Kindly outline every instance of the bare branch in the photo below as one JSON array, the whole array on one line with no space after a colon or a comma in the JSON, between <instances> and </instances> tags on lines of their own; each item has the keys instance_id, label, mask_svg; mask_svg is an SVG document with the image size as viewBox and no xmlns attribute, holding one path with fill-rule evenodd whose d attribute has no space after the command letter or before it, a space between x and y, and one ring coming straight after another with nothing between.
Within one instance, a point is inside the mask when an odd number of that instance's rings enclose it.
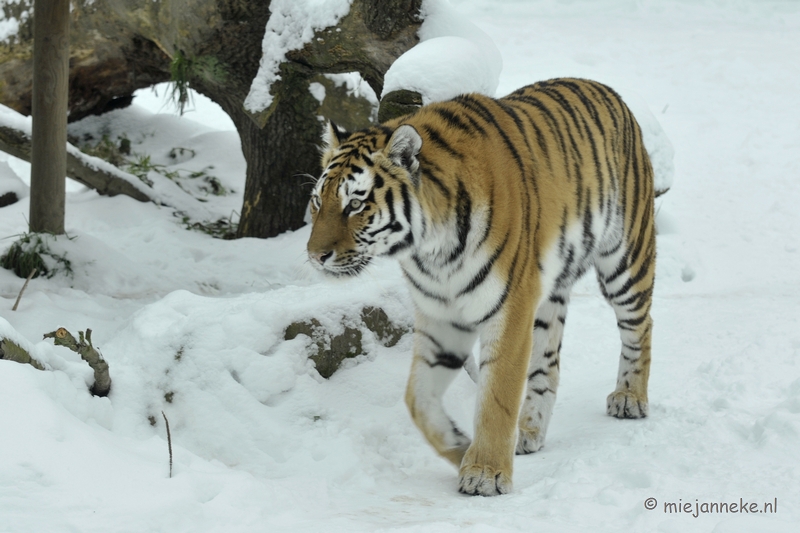
<instances>
[{"instance_id":1,"label":"bare branch","mask_svg":"<svg viewBox=\"0 0 800 533\"><path fill-rule=\"evenodd\" d=\"M94 371L95 382L91 389L91 393L96 396L107 396L110 390L111 382L108 365L100 353L93 346L91 340L91 329L87 329L85 337L83 332L79 332L79 340L76 340L64 327L44 335L44 338L53 338L55 345L66 347L80 355L83 360L87 362Z\"/></svg>"}]
</instances>

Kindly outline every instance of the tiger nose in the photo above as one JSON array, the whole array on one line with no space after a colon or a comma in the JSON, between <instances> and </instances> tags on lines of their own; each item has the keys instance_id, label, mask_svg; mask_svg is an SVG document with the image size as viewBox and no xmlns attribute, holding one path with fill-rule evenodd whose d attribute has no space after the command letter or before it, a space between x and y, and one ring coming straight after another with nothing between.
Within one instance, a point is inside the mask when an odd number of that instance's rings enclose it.
<instances>
[{"instance_id":1,"label":"tiger nose","mask_svg":"<svg viewBox=\"0 0 800 533\"><path fill-rule=\"evenodd\" d=\"M310 253L309 255L311 259L321 265L324 265L325 262L333 256L333 251L326 252Z\"/></svg>"}]
</instances>

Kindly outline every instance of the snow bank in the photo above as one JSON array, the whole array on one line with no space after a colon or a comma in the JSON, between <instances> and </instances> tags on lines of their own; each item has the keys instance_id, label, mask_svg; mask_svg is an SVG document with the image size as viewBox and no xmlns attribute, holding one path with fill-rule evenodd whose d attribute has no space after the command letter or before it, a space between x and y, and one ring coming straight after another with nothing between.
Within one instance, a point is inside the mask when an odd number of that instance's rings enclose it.
<instances>
[{"instance_id":1,"label":"snow bank","mask_svg":"<svg viewBox=\"0 0 800 533\"><path fill-rule=\"evenodd\" d=\"M490 37L451 6L447 0L424 0L420 14L424 21L418 33L421 42L401 56L394 62L385 75L382 97L392 91L402 89L419 92L422 96L423 104L450 99L460 94L474 92L495 96L502 67L502 56Z\"/></svg>"},{"instance_id":2,"label":"snow bank","mask_svg":"<svg viewBox=\"0 0 800 533\"><path fill-rule=\"evenodd\" d=\"M18 199L19 199L29 196L29 187L20 178L9 165L6 161L0 161L0 197L9 193L14 193Z\"/></svg>"},{"instance_id":3,"label":"snow bank","mask_svg":"<svg viewBox=\"0 0 800 533\"><path fill-rule=\"evenodd\" d=\"M271 84L280 79L278 68L288 51L300 49L313 38L315 31L334 26L349 12L351 0L273 0L269 7L271 14L268 20L262 46L263 53L258 71L252 82L250 91L244 103L245 108L250 112L257 113L269 107L273 99L270 90Z\"/></svg>"}]
</instances>

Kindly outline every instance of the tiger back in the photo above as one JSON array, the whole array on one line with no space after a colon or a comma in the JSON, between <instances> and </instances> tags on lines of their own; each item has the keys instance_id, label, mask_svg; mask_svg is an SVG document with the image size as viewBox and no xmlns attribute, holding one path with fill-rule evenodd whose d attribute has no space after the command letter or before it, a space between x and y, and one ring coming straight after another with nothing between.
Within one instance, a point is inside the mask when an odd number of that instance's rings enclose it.
<instances>
[{"instance_id":1,"label":"tiger back","mask_svg":"<svg viewBox=\"0 0 800 533\"><path fill-rule=\"evenodd\" d=\"M473 93L423 107L415 113L351 135L328 125L322 173L311 194L312 230L307 248L311 264L334 277L358 275L375 255L398 258L416 308L414 354L405 398L413 420L436 451L459 467L459 490L468 494L494 495L510 491L514 456L541 449L553 409L559 378L561 341L572 284L593 265L602 291L615 312L622 342L616 388L607 398L607 413L618 418L646 417L652 324L650 313L655 266L654 196L652 168L635 118L616 92L600 83L576 79L556 79L524 87L499 100ZM458 429L443 409L442 396L480 339L480 357L474 440Z\"/></svg>"}]
</instances>

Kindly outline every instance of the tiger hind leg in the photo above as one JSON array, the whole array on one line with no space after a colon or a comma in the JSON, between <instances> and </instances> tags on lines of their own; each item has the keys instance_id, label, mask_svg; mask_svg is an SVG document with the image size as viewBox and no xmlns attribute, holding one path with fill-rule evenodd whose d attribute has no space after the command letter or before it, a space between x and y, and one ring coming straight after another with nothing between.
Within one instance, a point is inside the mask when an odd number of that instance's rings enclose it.
<instances>
[{"instance_id":1,"label":"tiger hind leg","mask_svg":"<svg viewBox=\"0 0 800 533\"><path fill-rule=\"evenodd\" d=\"M628 260L627 256L613 262L613 257L598 259L595 265L602 292L612 307L615 313L622 343L616 386L615 390L607 398L607 413L617 418L642 418L648 415L648 397L647 390L651 359L652 319L650 315L655 269L655 239L653 233L651 239L631 261L632 265L626 269L622 267Z\"/></svg>"},{"instance_id":2,"label":"tiger hind leg","mask_svg":"<svg viewBox=\"0 0 800 533\"><path fill-rule=\"evenodd\" d=\"M555 291L539 306L534 323L533 346L527 376L525 395L518 422L519 431L516 449L517 456L538 451L543 445L555 403L560 371L560 351L570 290Z\"/></svg>"}]
</instances>

